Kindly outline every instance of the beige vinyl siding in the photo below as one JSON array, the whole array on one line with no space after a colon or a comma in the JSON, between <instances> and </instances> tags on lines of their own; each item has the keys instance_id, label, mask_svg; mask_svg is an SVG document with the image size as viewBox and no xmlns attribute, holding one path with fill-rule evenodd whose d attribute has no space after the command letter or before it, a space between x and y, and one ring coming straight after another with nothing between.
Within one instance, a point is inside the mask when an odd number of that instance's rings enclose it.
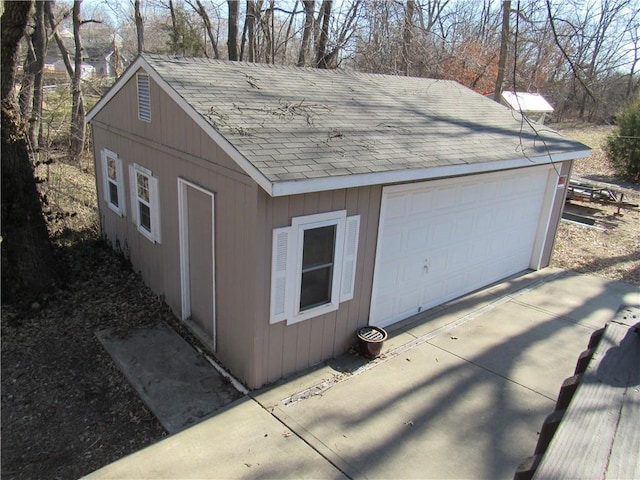
<instances>
[{"instance_id":1,"label":"beige vinyl siding","mask_svg":"<svg viewBox=\"0 0 640 480\"><path fill-rule=\"evenodd\" d=\"M258 272L258 300L259 324L258 335L261 339L261 360L256 365L260 372L257 376L267 383L345 352L354 341L356 329L367 324L369 311L380 202L382 190L381 186L346 189L285 197L272 198L262 191L258 191L258 227L261 259ZM339 310L291 325L281 322L269 325L271 254L271 233L274 228L290 225L292 217L333 211L347 209L347 215L361 215L361 220L355 283L355 294L353 299L339 304Z\"/></svg>"},{"instance_id":2,"label":"beige vinyl siding","mask_svg":"<svg viewBox=\"0 0 640 480\"><path fill-rule=\"evenodd\" d=\"M214 193L215 197L217 348L216 357L239 378L248 378L255 374L253 352L249 345L254 336L255 306L256 231L256 197L258 186L166 95L152 81L151 90L152 119L150 123L138 121L135 76L93 120L94 154L99 160L102 147L116 152L122 160L126 186L128 183L128 166L135 162L149 169L159 181L162 244L154 244L137 231L130 214L131 200L129 189L125 189L127 216L121 218L107 207L101 192L99 202L103 232L112 245L129 257L134 268L156 294L162 295L177 316L181 315L181 296L177 188L177 178L181 177ZM101 191L102 174L97 168L97 181Z\"/></svg>"}]
</instances>

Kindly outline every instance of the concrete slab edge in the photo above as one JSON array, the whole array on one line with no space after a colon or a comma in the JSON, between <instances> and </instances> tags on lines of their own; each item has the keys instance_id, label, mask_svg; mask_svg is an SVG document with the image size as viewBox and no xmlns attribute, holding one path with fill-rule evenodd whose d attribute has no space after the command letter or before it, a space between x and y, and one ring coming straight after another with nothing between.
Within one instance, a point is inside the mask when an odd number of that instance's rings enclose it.
<instances>
[{"instance_id":1,"label":"concrete slab edge","mask_svg":"<svg viewBox=\"0 0 640 480\"><path fill-rule=\"evenodd\" d=\"M279 408L275 407L270 410L260 403L256 398L252 399L268 412L277 420L333 466L346 477L353 480L358 479L366 479L366 476L347 461L336 453L329 447L297 421L289 416Z\"/></svg>"},{"instance_id":2,"label":"concrete slab edge","mask_svg":"<svg viewBox=\"0 0 640 480\"><path fill-rule=\"evenodd\" d=\"M219 364L204 351L196 345L195 348L199 353L203 355L208 362L225 378L231 383L234 388L244 395L248 395L249 391L246 387Z\"/></svg>"}]
</instances>

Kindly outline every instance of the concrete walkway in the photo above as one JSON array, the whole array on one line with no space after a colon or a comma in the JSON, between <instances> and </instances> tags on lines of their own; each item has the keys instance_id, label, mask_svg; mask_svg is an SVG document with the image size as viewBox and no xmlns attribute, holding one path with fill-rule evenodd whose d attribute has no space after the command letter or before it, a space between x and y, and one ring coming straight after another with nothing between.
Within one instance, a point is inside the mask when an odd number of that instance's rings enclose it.
<instances>
[{"instance_id":1,"label":"concrete walkway","mask_svg":"<svg viewBox=\"0 0 640 480\"><path fill-rule=\"evenodd\" d=\"M164 322L151 326L122 332L118 329L105 330L95 333L99 340L147 406L170 434L175 434L207 418L243 395L182 337Z\"/></svg>"},{"instance_id":2,"label":"concrete walkway","mask_svg":"<svg viewBox=\"0 0 640 480\"><path fill-rule=\"evenodd\" d=\"M553 269L547 269L515 278L410 319L391 331L380 359L370 362L349 354L289 381L258 391L202 423L92 473L91 478L512 478L518 464L532 453L544 418L552 411L562 381L572 374L578 356L586 347L591 332L611 319L621 303L640 305L639 287Z\"/></svg>"}]
</instances>

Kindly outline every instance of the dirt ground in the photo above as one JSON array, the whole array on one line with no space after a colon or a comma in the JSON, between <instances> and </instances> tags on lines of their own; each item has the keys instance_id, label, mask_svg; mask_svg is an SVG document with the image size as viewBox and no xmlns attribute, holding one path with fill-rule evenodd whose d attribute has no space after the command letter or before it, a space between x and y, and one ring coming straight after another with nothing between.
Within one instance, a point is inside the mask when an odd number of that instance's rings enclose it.
<instances>
[{"instance_id":1,"label":"dirt ground","mask_svg":"<svg viewBox=\"0 0 640 480\"><path fill-rule=\"evenodd\" d=\"M54 294L19 305L2 305L2 388L1 392L2 420L2 479L77 478L163 438L166 434L159 422L153 417L96 339L94 331L107 328L146 326L163 319L191 342L196 343L165 305L147 289L125 259L115 254L97 238L95 211L91 204L95 202L95 183L91 171L71 173L70 167L60 164L59 171L47 172L55 189L50 192L52 204L62 212L72 210L81 214L68 218L54 228L60 260L70 282ZM574 208L582 208L597 219L597 229L562 222L553 259L553 266L640 285L640 209L622 210L622 216L616 215L616 208L594 204L579 204ZM620 184L598 147L611 128L591 127L564 127L562 133L595 148L592 158L576 163L573 176L614 184L624 189L625 200L640 204L639 186ZM64 204L63 196L56 197L56 192L73 197L75 205Z\"/></svg>"},{"instance_id":2,"label":"dirt ground","mask_svg":"<svg viewBox=\"0 0 640 480\"><path fill-rule=\"evenodd\" d=\"M561 222L552 259L552 266L633 284L640 285L640 208L621 208L619 214L616 206L588 202L570 201L565 210L595 218L595 228L565 222ZM634 185L619 180L605 155L600 147L613 129L607 126L570 126L558 129L565 135L579 141L592 148L592 154L589 158L575 162L571 179L579 179L604 185L611 185L619 194L623 194L623 202L640 205L640 185Z\"/></svg>"}]
</instances>

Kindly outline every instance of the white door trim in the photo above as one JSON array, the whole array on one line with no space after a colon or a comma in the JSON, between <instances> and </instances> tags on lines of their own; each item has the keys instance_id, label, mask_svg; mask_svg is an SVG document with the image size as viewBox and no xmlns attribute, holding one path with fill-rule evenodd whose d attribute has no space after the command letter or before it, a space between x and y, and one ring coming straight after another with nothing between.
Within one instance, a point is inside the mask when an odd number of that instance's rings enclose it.
<instances>
[{"instance_id":1,"label":"white door trim","mask_svg":"<svg viewBox=\"0 0 640 480\"><path fill-rule=\"evenodd\" d=\"M189 255L188 201L187 188L193 188L207 195L211 198L211 228L212 240L211 244L212 254L212 278L213 288L211 293L212 301L212 310L213 334L212 343L214 351L216 350L216 299L215 295L216 289L215 262L215 220L214 197L213 193L183 178L179 177L177 180L178 186L178 206L179 240L180 274L181 288L181 319L185 322L191 315L191 295L189 281L190 276Z\"/></svg>"}]
</instances>

